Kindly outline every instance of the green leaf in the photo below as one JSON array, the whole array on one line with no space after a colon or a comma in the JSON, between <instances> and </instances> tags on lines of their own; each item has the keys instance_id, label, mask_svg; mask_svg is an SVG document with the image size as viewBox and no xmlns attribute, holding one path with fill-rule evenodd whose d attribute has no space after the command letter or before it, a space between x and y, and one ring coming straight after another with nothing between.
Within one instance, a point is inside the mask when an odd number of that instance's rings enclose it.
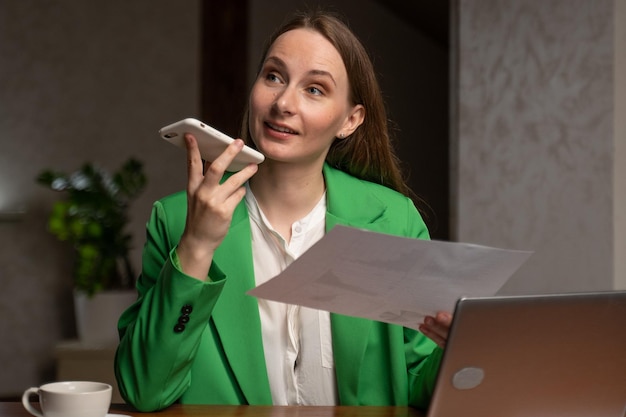
<instances>
[{"instance_id":1,"label":"green leaf","mask_svg":"<svg viewBox=\"0 0 626 417\"><path fill-rule=\"evenodd\" d=\"M76 171L69 174L48 169L42 171L36 178L37 182L53 191L62 192L63 198L53 204L48 223L48 230L61 241L70 242L76 251L75 270L74 275L76 288L91 295L102 289L125 285L128 287L134 284L134 273L128 260L131 246L131 236L126 230L129 218L127 213L130 201L142 192L147 182L142 162L130 157L113 176L106 170L91 163L85 163Z\"/></svg>"}]
</instances>

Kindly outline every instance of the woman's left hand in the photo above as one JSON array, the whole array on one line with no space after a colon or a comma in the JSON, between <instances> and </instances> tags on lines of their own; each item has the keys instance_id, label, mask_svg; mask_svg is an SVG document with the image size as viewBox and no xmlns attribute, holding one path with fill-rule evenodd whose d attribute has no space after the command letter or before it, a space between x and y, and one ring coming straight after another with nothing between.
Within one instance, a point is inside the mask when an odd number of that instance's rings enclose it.
<instances>
[{"instance_id":1,"label":"woman's left hand","mask_svg":"<svg viewBox=\"0 0 626 417\"><path fill-rule=\"evenodd\" d=\"M452 313L440 311L434 316L426 316L423 323L419 326L419 330L426 336L433 340L436 344L442 348L445 348L452 320Z\"/></svg>"}]
</instances>

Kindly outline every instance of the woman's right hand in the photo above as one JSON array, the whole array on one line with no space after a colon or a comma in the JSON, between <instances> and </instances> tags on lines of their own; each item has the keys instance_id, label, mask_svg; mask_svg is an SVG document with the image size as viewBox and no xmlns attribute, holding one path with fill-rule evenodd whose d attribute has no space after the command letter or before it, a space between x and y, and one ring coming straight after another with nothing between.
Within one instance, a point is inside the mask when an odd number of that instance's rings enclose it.
<instances>
[{"instance_id":1,"label":"woman's right hand","mask_svg":"<svg viewBox=\"0 0 626 417\"><path fill-rule=\"evenodd\" d=\"M195 137L190 134L185 134L185 140L187 151L187 169L188 173L187 196L188 207L185 228L177 249L177 254L179 258L183 272L188 275L203 281L207 279L214 252L227 234L235 208L245 195L245 182L255 174L258 168L257 164L251 164L242 170L229 177L224 183L220 184L222 178L228 165L243 148L243 142L240 138L230 144L222 154L211 163L207 162L206 170L203 170L203 164Z\"/></svg>"}]
</instances>

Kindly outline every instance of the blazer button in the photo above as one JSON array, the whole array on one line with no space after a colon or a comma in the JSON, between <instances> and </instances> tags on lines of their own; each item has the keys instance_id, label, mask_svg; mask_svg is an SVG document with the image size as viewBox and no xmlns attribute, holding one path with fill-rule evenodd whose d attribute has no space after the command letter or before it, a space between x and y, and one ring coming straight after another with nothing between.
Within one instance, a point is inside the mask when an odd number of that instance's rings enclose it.
<instances>
[{"instance_id":1,"label":"blazer button","mask_svg":"<svg viewBox=\"0 0 626 417\"><path fill-rule=\"evenodd\" d=\"M176 333L180 333L184 331L185 330L185 326L186 325L178 323L174 328L174 332Z\"/></svg>"},{"instance_id":2,"label":"blazer button","mask_svg":"<svg viewBox=\"0 0 626 417\"><path fill-rule=\"evenodd\" d=\"M185 324L189 322L190 318L188 315L181 315L178 320L178 323L181 324Z\"/></svg>"},{"instance_id":3,"label":"blazer button","mask_svg":"<svg viewBox=\"0 0 626 417\"><path fill-rule=\"evenodd\" d=\"M181 313L185 315L189 315L192 311L193 309L191 305L184 305L181 310Z\"/></svg>"}]
</instances>

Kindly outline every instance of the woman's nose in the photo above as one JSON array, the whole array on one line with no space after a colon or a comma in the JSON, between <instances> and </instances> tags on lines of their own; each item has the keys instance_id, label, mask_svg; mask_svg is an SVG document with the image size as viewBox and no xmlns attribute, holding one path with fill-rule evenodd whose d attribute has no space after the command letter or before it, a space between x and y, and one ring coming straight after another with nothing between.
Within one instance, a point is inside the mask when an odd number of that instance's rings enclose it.
<instances>
[{"instance_id":1,"label":"woman's nose","mask_svg":"<svg viewBox=\"0 0 626 417\"><path fill-rule=\"evenodd\" d=\"M292 88L287 87L280 92L275 96L274 104L274 108L280 113L285 114L291 114L295 113L297 98L295 93Z\"/></svg>"}]
</instances>

